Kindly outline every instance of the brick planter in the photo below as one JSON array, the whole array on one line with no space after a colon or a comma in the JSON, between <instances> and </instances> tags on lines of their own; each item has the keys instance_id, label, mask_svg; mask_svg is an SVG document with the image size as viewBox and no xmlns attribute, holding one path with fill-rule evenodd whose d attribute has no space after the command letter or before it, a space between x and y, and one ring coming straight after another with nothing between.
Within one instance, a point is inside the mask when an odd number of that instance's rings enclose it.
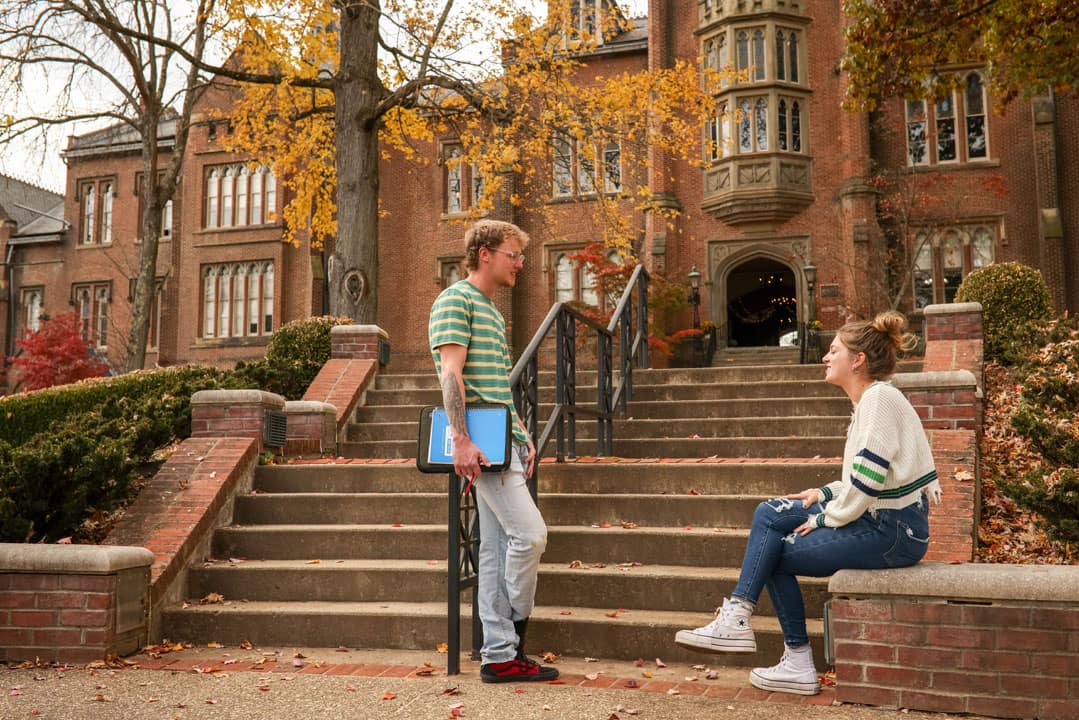
<instances>
[{"instance_id":1,"label":"brick planter","mask_svg":"<svg viewBox=\"0 0 1079 720\"><path fill-rule=\"evenodd\" d=\"M836 699L844 702L950 713L972 713L1005 718L1073 719L1079 716L1079 567L924 563L910 568L868 571L842 570L831 578L830 632L834 646L837 681Z\"/></svg>"},{"instance_id":2,"label":"brick planter","mask_svg":"<svg viewBox=\"0 0 1079 720\"><path fill-rule=\"evenodd\" d=\"M302 400L285 402L284 409L287 419L287 439L284 454L289 457L330 454L335 453L337 446L337 410L333 405L323 402Z\"/></svg>"},{"instance_id":3,"label":"brick planter","mask_svg":"<svg viewBox=\"0 0 1079 720\"><path fill-rule=\"evenodd\" d=\"M0 550L0 661L40 660L65 663L83 663L135 652L145 640L147 631L147 603L152 553L144 548L65 545L3 544Z\"/></svg>"}]
</instances>

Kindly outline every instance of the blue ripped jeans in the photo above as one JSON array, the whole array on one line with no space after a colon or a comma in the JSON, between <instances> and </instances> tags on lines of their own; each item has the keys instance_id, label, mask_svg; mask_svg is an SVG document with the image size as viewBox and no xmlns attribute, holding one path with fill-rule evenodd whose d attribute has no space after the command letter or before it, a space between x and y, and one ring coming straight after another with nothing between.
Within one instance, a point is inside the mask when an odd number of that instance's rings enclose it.
<instances>
[{"instance_id":1,"label":"blue ripped jeans","mask_svg":"<svg viewBox=\"0 0 1079 720\"><path fill-rule=\"evenodd\" d=\"M819 528L802 537L792 532L811 515L822 512L823 506L819 503L803 509L801 500L778 498L762 502L755 512L738 582L732 595L757 603L763 588L767 588L788 647L808 644L804 603L796 576L827 577L841 569L878 569L912 566L923 557L928 547L928 501L923 494L919 501L901 510L880 509L874 514L866 512L858 519L840 528Z\"/></svg>"}]
</instances>

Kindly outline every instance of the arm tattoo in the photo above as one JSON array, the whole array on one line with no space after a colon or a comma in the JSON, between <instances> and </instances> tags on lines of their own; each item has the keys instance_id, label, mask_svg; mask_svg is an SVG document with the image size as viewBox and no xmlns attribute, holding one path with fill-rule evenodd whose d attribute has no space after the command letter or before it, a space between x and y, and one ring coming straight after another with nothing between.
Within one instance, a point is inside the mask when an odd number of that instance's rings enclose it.
<instances>
[{"instance_id":1,"label":"arm tattoo","mask_svg":"<svg viewBox=\"0 0 1079 720\"><path fill-rule=\"evenodd\" d=\"M441 378L441 385L444 404L448 419L453 430L455 438L469 438L467 427L464 400L461 393L459 381L457 375L452 373L448 373Z\"/></svg>"}]
</instances>

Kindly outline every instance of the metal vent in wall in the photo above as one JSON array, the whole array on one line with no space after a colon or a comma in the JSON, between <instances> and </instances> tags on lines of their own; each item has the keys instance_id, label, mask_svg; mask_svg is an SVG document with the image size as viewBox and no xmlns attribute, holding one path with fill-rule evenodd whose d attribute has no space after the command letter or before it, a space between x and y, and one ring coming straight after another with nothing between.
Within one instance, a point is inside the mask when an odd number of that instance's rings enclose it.
<instances>
[{"instance_id":1,"label":"metal vent in wall","mask_svg":"<svg viewBox=\"0 0 1079 720\"><path fill-rule=\"evenodd\" d=\"M280 448L285 446L287 436L287 418L285 412L270 410L265 412L263 444L268 447Z\"/></svg>"}]
</instances>

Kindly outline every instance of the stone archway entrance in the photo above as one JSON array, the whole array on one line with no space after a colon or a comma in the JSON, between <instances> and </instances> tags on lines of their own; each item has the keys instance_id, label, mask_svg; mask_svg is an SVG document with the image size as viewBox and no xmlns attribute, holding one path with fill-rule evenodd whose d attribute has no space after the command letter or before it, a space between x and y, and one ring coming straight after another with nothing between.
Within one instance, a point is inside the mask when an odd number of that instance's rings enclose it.
<instances>
[{"instance_id":1,"label":"stone archway entrance","mask_svg":"<svg viewBox=\"0 0 1079 720\"><path fill-rule=\"evenodd\" d=\"M726 295L728 330L727 344L731 347L779 346L781 336L797 328L798 316L797 298L798 290L794 273L786 264L764 257L754 257L732 268L726 279Z\"/></svg>"}]
</instances>

